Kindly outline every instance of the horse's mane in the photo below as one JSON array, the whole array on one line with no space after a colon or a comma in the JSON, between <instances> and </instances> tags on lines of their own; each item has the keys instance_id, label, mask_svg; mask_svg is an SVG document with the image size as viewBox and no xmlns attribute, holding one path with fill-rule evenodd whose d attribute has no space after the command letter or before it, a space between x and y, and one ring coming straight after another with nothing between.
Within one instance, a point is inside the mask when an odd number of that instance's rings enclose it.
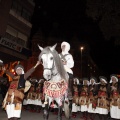
<instances>
[{"instance_id":1,"label":"horse's mane","mask_svg":"<svg viewBox=\"0 0 120 120\"><path fill-rule=\"evenodd\" d=\"M53 56L54 60L57 70L59 73L62 79L66 80L67 82L68 80L68 75L64 68L63 64L60 58L58 53L55 49L52 51L51 51L49 46L45 48L44 48L40 54L39 56L39 60L41 60L41 56L44 54L46 54L51 53Z\"/></svg>"}]
</instances>

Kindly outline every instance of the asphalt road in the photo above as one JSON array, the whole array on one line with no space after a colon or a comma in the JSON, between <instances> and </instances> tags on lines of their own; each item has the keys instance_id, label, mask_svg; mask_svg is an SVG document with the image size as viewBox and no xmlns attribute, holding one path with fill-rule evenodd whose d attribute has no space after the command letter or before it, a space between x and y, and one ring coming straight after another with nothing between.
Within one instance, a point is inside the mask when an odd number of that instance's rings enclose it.
<instances>
[{"instance_id":1,"label":"asphalt road","mask_svg":"<svg viewBox=\"0 0 120 120\"><path fill-rule=\"evenodd\" d=\"M44 120L43 117L43 111L39 112L41 113L35 113L34 111L34 113L27 110L22 110L22 112L20 120ZM0 108L0 120L7 120L7 116L6 111L5 111ZM51 113L50 111L49 120L57 120L57 115L55 115L52 111ZM72 118L72 120L85 120L81 118L82 114L83 113L79 112L78 111L77 116L76 118ZM94 120L100 120L98 117L97 113L94 118ZM62 119L62 120L66 120L65 116L63 114ZM88 120L90 120L89 118Z\"/></svg>"}]
</instances>

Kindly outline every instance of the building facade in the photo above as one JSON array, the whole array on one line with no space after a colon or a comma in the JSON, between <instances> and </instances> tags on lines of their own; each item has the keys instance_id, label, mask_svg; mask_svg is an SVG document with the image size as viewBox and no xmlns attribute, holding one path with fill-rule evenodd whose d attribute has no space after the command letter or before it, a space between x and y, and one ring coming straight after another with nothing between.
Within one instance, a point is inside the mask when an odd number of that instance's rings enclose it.
<instances>
[{"instance_id":1,"label":"building facade","mask_svg":"<svg viewBox=\"0 0 120 120\"><path fill-rule=\"evenodd\" d=\"M7 63L20 60L26 60L31 54L31 50L30 52L28 45L29 47L29 38L31 31L32 26L31 22L31 18L33 14L35 5L33 1L34 0L1 0L0 3L0 59L1 59L5 62L3 63Z\"/></svg>"}]
</instances>

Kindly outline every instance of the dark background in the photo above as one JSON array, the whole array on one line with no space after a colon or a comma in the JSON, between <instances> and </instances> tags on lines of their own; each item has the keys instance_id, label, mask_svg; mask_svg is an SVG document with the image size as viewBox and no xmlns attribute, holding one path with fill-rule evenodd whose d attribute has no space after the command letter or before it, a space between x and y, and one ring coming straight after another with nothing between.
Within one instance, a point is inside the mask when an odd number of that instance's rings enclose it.
<instances>
[{"instance_id":1,"label":"dark background","mask_svg":"<svg viewBox=\"0 0 120 120\"><path fill-rule=\"evenodd\" d=\"M70 38L71 38L75 35L77 36L80 41L87 41L87 42L90 46L90 53L92 57L92 58L98 66L98 67L104 71L109 74L119 74L120 72L120 57L119 59L120 51L120 45L116 46L115 45L115 41L116 37L112 36L106 40L104 30L103 32L100 28L100 23L103 17L104 12L102 8L101 11L100 15L96 17L96 20L95 20L87 14L86 15L87 4L87 0L35 0L35 4L36 4L33 17L32 20L33 26L31 34L31 38L38 30L41 30L45 36L49 36L50 35L56 37L60 37L65 38L69 43ZM109 9L113 3L109 4L111 2L109 2L106 8L104 6L104 9ZM111 14L115 13L116 11L111 10L113 13L109 13ZM114 6L118 4L117 3L115 4L114 2ZM107 34L111 34L109 32L109 30ZM109 18L108 21L109 23ZM104 28L104 23L103 26Z\"/></svg>"}]
</instances>

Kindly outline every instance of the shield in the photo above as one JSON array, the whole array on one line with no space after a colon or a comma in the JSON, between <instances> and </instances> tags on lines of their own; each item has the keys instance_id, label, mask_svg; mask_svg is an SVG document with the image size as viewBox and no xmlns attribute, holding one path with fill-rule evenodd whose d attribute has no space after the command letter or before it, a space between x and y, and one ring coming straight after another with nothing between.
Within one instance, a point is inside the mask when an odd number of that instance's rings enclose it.
<instances>
[{"instance_id":1,"label":"shield","mask_svg":"<svg viewBox=\"0 0 120 120\"><path fill-rule=\"evenodd\" d=\"M25 86L24 92L26 92L30 89L31 85L31 83L27 80L26 79Z\"/></svg>"}]
</instances>

